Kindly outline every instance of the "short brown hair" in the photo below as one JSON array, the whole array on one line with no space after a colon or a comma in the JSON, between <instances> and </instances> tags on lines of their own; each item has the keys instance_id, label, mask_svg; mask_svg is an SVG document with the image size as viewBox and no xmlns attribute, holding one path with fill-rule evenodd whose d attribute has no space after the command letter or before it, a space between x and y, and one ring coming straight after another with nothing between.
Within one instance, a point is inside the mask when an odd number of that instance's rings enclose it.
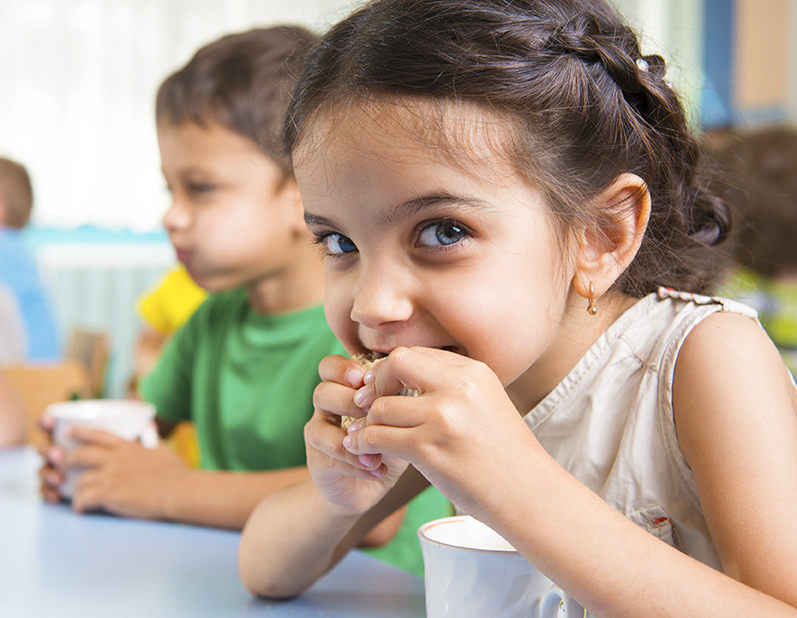
<instances>
[{"instance_id":1,"label":"short brown hair","mask_svg":"<svg viewBox=\"0 0 797 618\"><path fill-rule=\"evenodd\" d=\"M20 229L24 228L29 221L33 205L33 195L32 186L28 172L23 165L7 158L0 158L0 197L6 204L6 219L4 223L8 226Z\"/></svg>"},{"instance_id":2,"label":"short brown hair","mask_svg":"<svg viewBox=\"0 0 797 618\"><path fill-rule=\"evenodd\" d=\"M215 121L259 144L272 158L286 170L290 169L290 162L274 148L295 78L302 68L302 61L307 51L317 41L314 34L302 27L288 25L255 29L225 36L199 49L184 67L171 75L161 84L156 97L156 123L167 121L176 124L189 121L202 125L210 121Z\"/></svg>"}]
</instances>

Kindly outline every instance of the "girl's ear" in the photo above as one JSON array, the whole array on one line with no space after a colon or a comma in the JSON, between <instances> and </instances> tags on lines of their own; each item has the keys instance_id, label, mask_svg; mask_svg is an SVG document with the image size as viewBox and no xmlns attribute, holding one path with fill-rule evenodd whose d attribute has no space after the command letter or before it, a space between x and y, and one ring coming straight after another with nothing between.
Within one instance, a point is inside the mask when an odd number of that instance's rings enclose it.
<instances>
[{"instance_id":1,"label":"girl's ear","mask_svg":"<svg viewBox=\"0 0 797 618\"><path fill-rule=\"evenodd\" d=\"M573 280L573 285L578 294L585 298L590 296L590 283L593 287L592 294L595 299L604 294L634 259L642 242L649 218L651 205L650 193L644 181L634 174L627 173L621 175L603 192L596 199L594 206L597 212L594 224L581 231L578 241L577 270Z\"/></svg>"}]
</instances>

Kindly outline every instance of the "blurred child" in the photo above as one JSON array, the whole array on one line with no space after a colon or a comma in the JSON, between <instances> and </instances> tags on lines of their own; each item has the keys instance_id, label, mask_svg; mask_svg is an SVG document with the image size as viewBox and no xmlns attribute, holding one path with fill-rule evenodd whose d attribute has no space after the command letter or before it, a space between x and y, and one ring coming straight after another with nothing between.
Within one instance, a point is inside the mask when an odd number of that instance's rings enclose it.
<instances>
[{"instance_id":1,"label":"blurred child","mask_svg":"<svg viewBox=\"0 0 797 618\"><path fill-rule=\"evenodd\" d=\"M0 448L22 445L25 441L27 436L27 424L26 409L23 401L17 390L2 372L2 364L20 362L24 356L24 327L18 304L13 294L5 285L0 284Z\"/></svg>"},{"instance_id":2,"label":"blurred child","mask_svg":"<svg viewBox=\"0 0 797 618\"><path fill-rule=\"evenodd\" d=\"M332 28L312 55L296 88L283 133L304 201L306 222L326 254L325 308L329 324L349 353L370 350L386 358L365 373L343 355L322 360L313 416L305 431L311 480L267 497L255 510L244 531L238 556L243 582L254 593L278 597L299 594L333 565L383 514L430 482L463 511L488 524L595 616L797 616L797 422L797 394L793 380L750 307L706 295L722 271L714 252L729 230L729 209L710 189L679 99L666 79L663 58L641 54L636 36L607 2L564 0L374 0ZM419 391L418 397L395 396L404 387ZM345 432L340 415L358 417Z\"/></svg>"},{"instance_id":3,"label":"blurred child","mask_svg":"<svg viewBox=\"0 0 797 618\"><path fill-rule=\"evenodd\" d=\"M723 292L754 307L763 326L778 347L793 375L797 370L797 131L788 127L770 127L758 130L730 132L716 139L715 154L726 167L728 177L726 183L728 197L738 208L739 222L734 249L735 262L741 267L734 272Z\"/></svg>"},{"instance_id":4,"label":"blurred child","mask_svg":"<svg viewBox=\"0 0 797 618\"><path fill-rule=\"evenodd\" d=\"M24 166L7 158L0 158L0 281L10 289L16 298L25 324L26 356L27 360L53 360L61 357L60 342L48 295L41 280L35 260L23 243L20 231L28 224L33 206L33 193L30 178Z\"/></svg>"},{"instance_id":5,"label":"blurred child","mask_svg":"<svg viewBox=\"0 0 797 618\"><path fill-rule=\"evenodd\" d=\"M16 297L8 287L0 282L0 363L9 363L23 361L26 355L26 342L24 321Z\"/></svg>"},{"instance_id":6,"label":"blurred child","mask_svg":"<svg viewBox=\"0 0 797 618\"><path fill-rule=\"evenodd\" d=\"M303 217L303 206L289 160L276 154L264 156L260 146L272 144L279 130L295 73L314 36L302 28L288 26L254 30L221 38L199 50L191 61L162 84L157 95L156 119L163 174L172 193L172 203L163 220L178 258L194 281L211 294L167 343L154 370L140 382L141 397L155 404L162 434L167 436L178 421L192 420L197 428L202 470L191 470L166 448L151 451L98 431L74 432L86 445L66 456L52 447L46 456L57 467L43 470L45 497L56 500L63 467L84 466L71 503L76 512L100 509L131 517L166 519L240 529L256 503L269 492L308 479L302 428L313 413L313 391L319 381L318 363L326 354L344 351L326 324L322 303L324 275L323 257L312 242ZM400 519L390 521L386 534L373 541L381 543L394 535Z\"/></svg>"},{"instance_id":7,"label":"blurred child","mask_svg":"<svg viewBox=\"0 0 797 618\"><path fill-rule=\"evenodd\" d=\"M138 385L142 397L156 405L160 432L166 437L180 420L191 420L197 424L202 456L202 470L190 470L164 446L153 452L94 431L78 435L87 445L66 456L54 446L47 453L56 470L44 468L44 494L49 499L57 499L62 467L85 465L71 503L79 513L99 508L125 516L176 520L232 528L240 527L258 499L273 489L307 477L300 431L312 412L312 393L318 379L313 363L340 346L326 324L321 303L323 291L322 265L302 220L302 205L290 168L284 161L264 155L259 144L278 123L295 70L314 37L303 29L287 27L255 30L222 38L200 49L188 64L165 80L157 94L156 121L163 173L173 197L163 221L179 259L194 280L213 295L170 340L153 371Z\"/></svg>"}]
</instances>

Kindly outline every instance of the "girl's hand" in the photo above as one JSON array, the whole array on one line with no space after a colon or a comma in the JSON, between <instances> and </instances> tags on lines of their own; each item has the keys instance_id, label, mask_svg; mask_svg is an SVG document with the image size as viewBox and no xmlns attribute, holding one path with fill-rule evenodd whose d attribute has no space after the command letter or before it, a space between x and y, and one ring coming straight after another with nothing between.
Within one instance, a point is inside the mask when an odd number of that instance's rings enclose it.
<instances>
[{"instance_id":1,"label":"girl's hand","mask_svg":"<svg viewBox=\"0 0 797 618\"><path fill-rule=\"evenodd\" d=\"M426 348L398 348L365 375L366 385L358 391L355 400L368 413L366 418L353 424L354 430L343 442L351 457L372 454L400 458L412 464L453 503L477 518L482 510L496 509L512 495L513 474L520 462L542 449L510 400L497 376L484 364L450 352ZM419 397L392 396L404 386L419 391Z\"/></svg>"},{"instance_id":2,"label":"girl's hand","mask_svg":"<svg viewBox=\"0 0 797 618\"><path fill-rule=\"evenodd\" d=\"M357 362L338 355L323 358L318 368L322 381L316 388L314 394L315 413L305 427L305 439L307 450L307 463L314 483L326 500L335 505L345 514L352 515L364 513L381 499L407 468L407 462L373 453L352 454L342 446L347 434L340 426L340 416L351 416L361 419L352 424L356 427L366 413L353 402L354 395L363 384L363 370Z\"/></svg>"}]
</instances>

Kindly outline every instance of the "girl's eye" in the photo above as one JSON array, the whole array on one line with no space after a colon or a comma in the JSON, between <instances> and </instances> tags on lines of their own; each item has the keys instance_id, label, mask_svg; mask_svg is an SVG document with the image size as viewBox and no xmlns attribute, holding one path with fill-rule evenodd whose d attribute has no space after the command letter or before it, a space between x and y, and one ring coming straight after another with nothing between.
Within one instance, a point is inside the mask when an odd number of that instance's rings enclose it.
<instances>
[{"instance_id":1,"label":"girl's eye","mask_svg":"<svg viewBox=\"0 0 797 618\"><path fill-rule=\"evenodd\" d=\"M354 244L350 239L343 235L338 233L329 233L321 238L320 241L324 247L328 255L341 255L353 252L357 250L356 246Z\"/></svg>"},{"instance_id":2,"label":"girl's eye","mask_svg":"<svg viewBox=\"0 0 797 618\"><path fill-rule=\"evenodd\" d=\"M445 246L452 245L461 241L469 236L465 226L453 220L446 220L431 224L421 230L418 240L418 244L422 246Z\"/></svg>"}]
</instances>

